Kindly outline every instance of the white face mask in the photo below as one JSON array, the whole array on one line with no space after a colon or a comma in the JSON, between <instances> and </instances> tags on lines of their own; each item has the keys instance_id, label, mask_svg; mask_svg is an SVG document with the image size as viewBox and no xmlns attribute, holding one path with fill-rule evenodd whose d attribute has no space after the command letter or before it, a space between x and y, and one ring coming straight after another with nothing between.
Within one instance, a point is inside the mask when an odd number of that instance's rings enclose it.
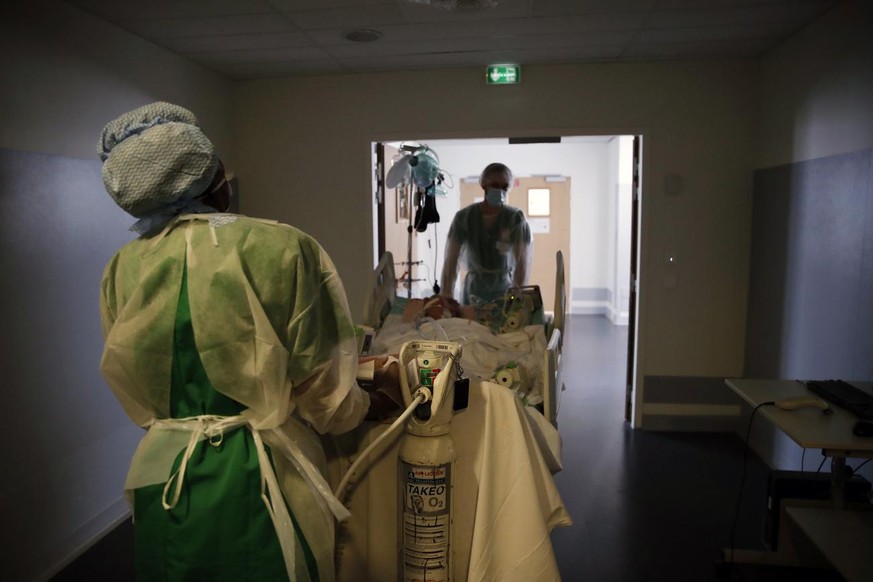
<instances>
[{"instance_id":1,"label":"white face mask","mask_svg":"<svg viewBox=\"0 0 873 582\"><path fill-rule=\"evenodd\" d=\"M505 205L507 191L490 187L485 189L485 199L489 206L499 208Z\"/></svg>"}]
</instances>

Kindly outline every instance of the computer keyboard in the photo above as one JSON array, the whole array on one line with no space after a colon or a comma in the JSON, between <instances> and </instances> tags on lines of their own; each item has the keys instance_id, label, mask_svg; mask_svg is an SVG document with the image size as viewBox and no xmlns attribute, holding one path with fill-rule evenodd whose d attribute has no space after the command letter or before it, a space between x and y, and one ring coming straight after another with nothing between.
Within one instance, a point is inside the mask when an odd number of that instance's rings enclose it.
<instances>
[{"instance_id":1,"label":"computer keyboard","mask_svg":"<svg viewBox=\"0 0 873 582\"><path fill-rule=\"evenodd\" d=\"M866 420L873 420L873 395L842 380L822 380L818 381L807 381L805 386L820 397L851 412L860 418Z\"/></svg>"}]
</instances>

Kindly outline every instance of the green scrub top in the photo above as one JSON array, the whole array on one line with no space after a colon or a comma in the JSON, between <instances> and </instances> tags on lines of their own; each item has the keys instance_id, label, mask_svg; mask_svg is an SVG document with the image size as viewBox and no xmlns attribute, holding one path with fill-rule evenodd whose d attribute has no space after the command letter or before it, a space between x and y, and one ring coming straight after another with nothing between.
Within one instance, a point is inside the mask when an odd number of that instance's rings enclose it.
<instances>
[{"instance_id":1,"label":"green scrub top","mask_svg":"<svg viewBox=\"0 0 873 582\"><path fill-rule=\"evenodd\" d=\"M288 579L281 550L272 522L261 497L261 476L258 458L251 433L246 427L241 427L226 433L220 445L214 447L206 440L200 442L188 465L181 497L176 507L166 510L162 507L163 484L151 485L134 490L135 562L138 582L182 580L237 581L271 581ZM213 389L197 352L188 299L187 277L183 275L174 331L170 403L172 418L181 418L203 415L235 416L245 407ZM319 581L319 575L315 559L289 507L302 548L309 581ZM171 471L177 471L182 456L180 452Z\"/></svg>"}]
</instances>

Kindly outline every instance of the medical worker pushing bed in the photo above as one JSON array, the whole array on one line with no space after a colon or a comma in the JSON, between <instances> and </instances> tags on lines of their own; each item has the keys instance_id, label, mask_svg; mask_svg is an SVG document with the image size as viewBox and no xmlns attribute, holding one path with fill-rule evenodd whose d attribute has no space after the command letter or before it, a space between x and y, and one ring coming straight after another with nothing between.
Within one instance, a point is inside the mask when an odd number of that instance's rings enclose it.
<instances>
[{"instance_id":1,"label":"medical worker pushing bed","mask_svg":"<svg viewBox=\"0 0 873 582\"><path fill-rule=\"evenodd\" d=\"M460 262L465 263L467 272L462 287L461 303L466 305L493 301L502 297L510 287L525 285L531 254L531 233L523 212L519 209L506 205L507 194L512 185L513 177L509 168L502 163L491 163L481 173L479 184L484 192L484 199L459 211L452 222L447 239L442 277L444 295L453 297Z\"/></svg>"},{"instance_id":2,"label":"medical worker pushing bed","mask_svg":"<svg viewBox=\"0 0 873 582\"><path fill-rule=\"evenodd\" d=\"M375 376L381 391L369 394L356 385L356 341L342 284L328 255L312 238L290 226L227 213L231 188L221 162L191 111L166 103L154 103L127 113L105 126L99 146L106 188L117 204L139 220L131 228L141 235L121 249L107 265L102 282L101 309L105 346L100 369L130 418L147 430L133 458L125 487L133 507L137 580L263 580L333 581L334 519L348 516L321 474L325 457L316 433L342 433L355 427L365 418L379 418L393 406L385 391L397 383L396 365Z\"/></svg>"}]
</instances>

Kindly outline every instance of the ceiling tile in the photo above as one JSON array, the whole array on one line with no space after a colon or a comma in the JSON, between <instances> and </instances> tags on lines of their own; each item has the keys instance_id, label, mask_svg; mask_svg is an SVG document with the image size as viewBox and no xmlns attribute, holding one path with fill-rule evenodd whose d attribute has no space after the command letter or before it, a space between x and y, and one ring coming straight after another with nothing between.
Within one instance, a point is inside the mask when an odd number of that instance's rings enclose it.
<instances>
[{"instance_id":1,"label":"ceiling tile","mask_svg":"<svg viewBox=\"0 0 873 582\"><path fill-rule=\"evenodd\" d=\"M116 0L66 0L68 3L113 22L124 19L164 19L247 14L264 14L277 12L268 0L152 0L141 2L128 2Z\"/></svg>"},{"instance_id":2,"label":"ceiling tile","mask_svg":"<svg viewBox=\"0 0 873 582\"><path fill-rule=\"evenodd\" d=\"M616 60L621 53L621 47L613 46L611 47L582 47L535 49L522 53L518 51L495 51L468 53L464 52L426 55L399 55L391 56L346 58L340 59L344 66L352 70L383 70L450 67L483 67L482 75L484 83L484 68L489 63L506 62L527 63L550 62L568 62L583 58L589 60Z\"/></svg>"},{"instance_id":3,"label":"ceiling tile","mask_svg":"<svg viewBox=\"0 0 873 582\"><path fill-rule=\"evenodd\" d=\"M119 26L123 27L149 39L157 39L177 37L211 36L241 34L291 32L296 30L281 14L264 14L258 15L204 17L177 19L126 20L118 22Z\"/></svg>"},{"instance_id":4,"label":"ceiling tile","mask_svg":"<svg viewBox=\"0 0 873 582\"><path fill-rule=\"evenodd\" d=\"M634 38L634 31L624 31L622 32L597 32L543 35L528 35L507 37L503 39L496 39L502 41L497 47L502 48L525 49L530 48L567 47L603 46L625 45Z\"/></svg>"},{"instance_id":5,"label":"ceiling tile","mask_svg":"<svg viewBox=\"0 0 873 582\"><path fill-rule=\"evenodd\" d=\"M363 28L405 23L404 18L400 9L395 4L382 4L377 6L342 8L323 10L312 10L285 13L288 19L302 30L311 30L345 28Z\"/></svg>"},{"instance_id":6,"label":"ceiling tile","mask_svg":"<svg viewBox=\"0 0 873 582\"><path fill-rule=\"evenodd\" d=\"M278 10L285 12L302 11L318 9L343 8L368 6L383 5L393 2L391 0L264 0L271 4Z\"/></svg>"},{"instance_id":7,"label":"ceiling tile","mask_svg":"<svg viewBox=\"0 0 873 582\"><path fill-rule=\"evenodd\" d=\"M652 12L650 17L646 24L647 28L673 28L738 24L765 23L799 21L808 21L816 17L824 11L833 3L829 0L818 0L795 3L734 7L711 8L698 10L660 10Z\"/></svg>"},{"instance_id":8,"label":"ceiling tile","mask_svg":"<svg viewBox=\"0 0 873 582\"><path fill-rule=\"evenodd\" d=\"M481 45L474 39L457 39L453 40L432 40L413 43L404 42L392 43L351 43L344 45L325 47L325 51L338 58L367 57L383 56L390 57L401 55L417 55L440 54L458 52L475 52Z\"/></svg>"},{"instance_id":9,"label":"ceiling tile","mask_svg":"<svg viewBox=\"0 0 873 582\"><path fill-rule=\"evenodd\" d=\"M514 55L512 51L507 52L508 62L529 63L568 62L577 61L614 59L620 56L624 45L617 44L611 45L537 48L523 51L515 51ZM497 60L490 60L487 62L501 62Z\"/></svg>"},{"instance_id":10,"label":"ceiling tile","mask_svg":"<svg viewBox=\"0 0 873 582\"><path fill-rule=\"evenodd\" d=\"M574 15L547 17L534 17L524 21L533 29L543 26L551 29L542 32L598 31L613 31L636 30L641 26L648 14L644 12L626 12L628 13ZM532 32L540 32L535 30Z\"/></svg>"},{"instance_id":11,"label":"ceiling tile","mask_svg":"<svg viewBox=\"0 0 873 582\"><path fill-rule=\"evenodd\" d=\"M269 49L253 51L230 51L202 53L193 57L196 61L209 66L215 65L249 63L282 62L289 62L307 60L323 60L331 57L318 47L291 47L278 49Z\"/></svg>"},{"instance_id":12,"label":"ceiling tile","mask_svg":"<svg viewBox=\"0 0 873 582\"><path fill-rule=\"evenodd\" d=\"M789 4L801 4L805 0L658 0L657 7L659 10L680 9L695 9L719 7L732 7L756 5ZM841 0L832 0L830 4L833 4Z\"/></svg>"},{"instance_id":13,"label":"ceiling tile","mask_svg":"<svg viewBox=\"0 0 873 582\"><path fill-rule=\"evenodd\" d=\"M400 55L389 57L360 57L341 59L341 64L350 71L378 71L402 69L412 70L419 69L428 69L450 67L466 67L482 65L483 61L477 55L468 53L456 53L452 54L418 56L408 55Z\"/></svg>"},{"instance_id":14,"label":"ceiling tile","mask_svg":"<svg viewBox=\"0 0 873 582\"><path fill-rule=\"evenodd\" d=\"M253 50L292 47L308 46L312 45L312 41L305 35L301 33L289 32L285 33L249 34L175 38L162 39L162 45L170 49L184 54L191 53L236 50Z\"/></svg>"},{"instance_id":15,"label":"ceiling tile","mask_svg":"<svg viewBox=\"0 0 873 582\"><path fill-rule=\"evenodd\" d=\"M680 42L702 42L722 40L737 40L763 38L768 38L775 41L786 36L798 27L799 23L792 23L753 24L743 25L714 26L691 28L641 30L634 39L634 44L650 44Z\"/></svg>"},{"instance_id":16,"label":"ceiling tile","mask_svg":"<svg viewBox=\"0 0 873 582\"><path fill-rule=\"evenodd\" d=\"M489 20L526 17L530 16L530 0L500 0L494 8L472 11L447 11L427 5L400 0L399 3L408 22L421 24L438 22L445 23L479 22Z\"/></svg>"},{"instance_id":17,"label":"ceiling tile","mask_svg":"<svg viewBox=\"0 0 873 582\"><path fill-rule=\"evenodd\" d=\"M463 39L447 39L410 42L387 42L340 45L325 47L326 51L339 58L348 58L358 56L368 56L420 55L463 52L483 52L480 39L472 38ZM553 35L530 35L497 37L490 40L487 50L525 50L564 47L609 46L622 46L628 43L633 35L632 31L621 33L596 33Z\"/></svg>"},{"instance_id":18,"label":"ceiling tile","mask_svg":"<svg viewBox=\"0 0 873 582\"><path fill-rule=\"evenodd\" d=\"M654 58L669 59L709 58L718 57L749 57L761 54L772 46L773 42L769 39L748 39L742 40L684 43L636 44L628 46L622 55L622 59L650 59Z\"/></svg>"},{"instance_id":19,"label":"ceiling tile","mask_svg":"<svg viewBox=\"0 0 873 582\"><path fill-rule=\"evenodd\" d=\"M211 68L233 79L250 79L285 76L298 74L339 72L344 69L340 63L330 60L312 60L310 61L261 63L243 64L226 64Z\"/></svg>"},{"instance_id":20,"label":"ceiling tile","mask_svg":"<svg viewBox=\"0 0 873 582\"><path fill-rule=\"evenodd\" d=\"M382 42L417 42L425 40L460 38L477 38L481 40L512 35L557 34L599 32L614 31L618 32L638 30L644 16L644 13L634 13L633 18L619 19L612 15L573 16L567 17L548 17L528 19L505 19L489 21L467 21L454 23L450 26L436 26L422 27L414 24L381 26L377 29L384 34ZM318 44L324 46L353 44L343 37L344 29L309 31L309 36Z\"/></svg>"},{"instance_id":21,"label":"ceiling tile","mask_svg":"<svg viewBox=\"0 0 873 582\"><path fill-rule=\"evenodd\" d=\"M597 61L623 59L675 59L758 55L815 18L840 0L501 0L496 9L456 14L401 0L158 0L135 2L131 0L66 0L71 4L189 58L236 78L344 70L380 70L480 65L488 62L515 61L520 63ZM341 34L353 28L374 28L384 33L384 39L374 44L350 43Z\"/></svg>"},{"instance_id":22,"label":"ceiling tile","mask_svg":"<svg viewBox=\"0 0 873 582\"><path fill-rule=\"evenodd\" d=\"M533 0L532 16L548 16L578 14L605 13L617 13L650 10L655 4L657 0Z\"/></svg>"}]
</instances>

